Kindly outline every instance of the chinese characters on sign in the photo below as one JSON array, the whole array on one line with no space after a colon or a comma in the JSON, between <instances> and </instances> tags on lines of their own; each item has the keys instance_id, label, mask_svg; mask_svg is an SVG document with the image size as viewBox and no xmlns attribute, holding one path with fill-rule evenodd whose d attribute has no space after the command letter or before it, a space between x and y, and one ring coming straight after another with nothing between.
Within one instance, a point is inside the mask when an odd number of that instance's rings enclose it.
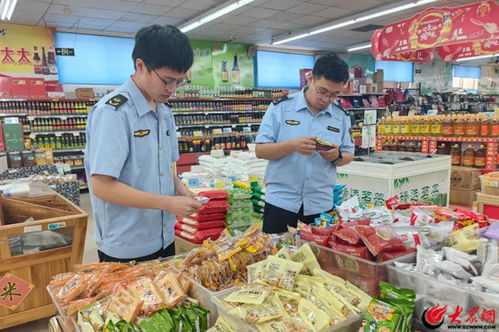
<instances>
[{"instance_id":1,"label":"chinese characters on sign","mask_svg":"<svg viewBox=\"0 0 499 332\"><path fill-rule=\"evenodd\" d=\"M19 306L34 287L34 285L10 273L6 273L0 280L0 305L12 310L14 310Z\"/></svg>"}]
</instances>

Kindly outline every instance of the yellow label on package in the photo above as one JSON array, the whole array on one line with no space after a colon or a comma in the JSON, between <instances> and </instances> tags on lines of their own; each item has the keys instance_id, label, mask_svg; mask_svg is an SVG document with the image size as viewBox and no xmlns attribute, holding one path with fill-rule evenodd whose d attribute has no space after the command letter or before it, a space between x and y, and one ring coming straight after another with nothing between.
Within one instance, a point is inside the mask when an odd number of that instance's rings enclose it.
<instances>
[{"instance_id":1,"label":"yellow label on package","mask_svg":"<svg viewBox=\"0 0 499 332\"><path fill-rule=\"evenodd\" d=\"M312 275L315 268L321 268L309 244L307 243L299 248L291 257L292 261L301 263L304 265L301 273Z\"/></svg>"},{"instance_id":2,"label":"yellow label on package","mask_svg":"<svg viewBox=\"0 0 499 332\"><path fill-rule=\"evenodd\" d=\"M258 182L259 179L258 176L254 175L250 175L249 178L249 182Z\"/></svg>"},{"instance_id":3,"label":"yellow label on package","mask_svg":"<svg viewBox=\"0 0 499 332\"><path fill-rule=\"evenodd\" d=\"M269 256L267 259L267 263L262 273L261 279L265 282L277 287L282 288L288 290L293 290L294 284L294 280L303 267L303 264L284 259L274 256Z\"/></svg>"},{"instance_id":4,"label":"yellow label on package","mask_svg":"<svg viewBox=\"0 0 499 332\"><path fill-rule=\"evenodd\" d=\"M230 302L235 302L249 304L262 304L270 292L269 288L259 285L250 285L234 292L228 295L224 300Z\"/></svg>"},{"instance_id":5,"label":"yellow label on package","mask_svg":"<svg viewBox=\"0 0 499 332\"><path fill-rule=\"evenodd\" d=\"M298 306L298 312L299 316L311 329L315 331L319 331L323 329L329 325L329 318L327 314L315 306L310 300L302 299Z\"/></svg>"},{"instance_id":6,"label":"yellow label on package","mask_svg":"<svg viewBox=\"0 0 499 332\"><path fill-rule=\"evenodd\" d=\"M226 183L223 181L216 181L215 184L215 188L219 189L223 189L226 188Z\"/></svg>"}]
</instances>

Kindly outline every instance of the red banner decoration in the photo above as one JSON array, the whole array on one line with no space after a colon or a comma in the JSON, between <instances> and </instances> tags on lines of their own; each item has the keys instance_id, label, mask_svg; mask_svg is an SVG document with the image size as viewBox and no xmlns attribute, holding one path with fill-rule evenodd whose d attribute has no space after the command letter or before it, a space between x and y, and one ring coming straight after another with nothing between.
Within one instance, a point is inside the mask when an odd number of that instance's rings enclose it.
<instances>
[{"instance_id":1,"label":"red banner decoration","mask_svg":"<svg viewBox=\"0 0 499 332\"><path fill-rule=\"evenodd\" d=\"M453 8L446 7L440 8L430 8L415 16L410 19L401 21L388 25L378 32L373 37L373 55L387 59L400 54L412 54L417 51L432 49L436 47L454 46L458 45L457 48L448 48L443 51L448 58L461 57L459 54L469 47L473 49L474 54L486 54L489 50L493 54L497 48L497 42L499 42L499 6L494 1L488 0ZM471 53L465 50L464 54ZM477 42L482 43L477 47ZM419 57L425 57L424 53Z\"/></svg>"},{"instance_id":2,"label":"red banner decoration","mask_svg":"<svg viewBox=\"0 0 499 332\"><path fill-rule=\"evenodd\" d=\"M491 39L491 40L471 42L445 46L439 48L438 51L439 56L445 61L454 61L463 58L486 55L499 54L499 39Z\"/></svg>"},{"instance_id":3,"label":"red banner decoration","mask_svg":"<svg viewBox=\"0 0 499 332\"><path fill-rule=\"evenodd\" d=\"M433 60L435 54L434 49L421 50L410 52L406 52L392 55L388 55L388 52L385 50L382 54L378 47L379 37L382 31L383 30L376 30L371 38L371 52L375 59L381 61L399 61L424 63L425 62L429 62Z\"/></svg>"}]
</instances>

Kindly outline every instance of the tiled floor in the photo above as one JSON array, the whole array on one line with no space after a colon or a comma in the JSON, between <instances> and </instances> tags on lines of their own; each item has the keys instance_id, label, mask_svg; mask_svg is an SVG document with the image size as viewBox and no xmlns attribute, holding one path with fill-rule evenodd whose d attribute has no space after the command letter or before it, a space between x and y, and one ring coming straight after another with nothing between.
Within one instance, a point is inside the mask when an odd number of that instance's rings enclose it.
<instances>
[{"instance_id":1,"label":"tiled floor","mask_svg":"<svg viewBox=\"0 0 499 332\"><path fill-rule=\"evenodd\" d=\"M87 227L85 247L84 250L83 261L84 263L97 262L98 258L96 250L96 246L94 240L94 225L89 195L88 193L82 193L81 196L81 208L89 214L89 218ZM48 332L48 324L49 318L45 318L47 319L42 319L18 326L10 328L3 330L0 329L3 332Z\"/></svg>"}]
</instances>

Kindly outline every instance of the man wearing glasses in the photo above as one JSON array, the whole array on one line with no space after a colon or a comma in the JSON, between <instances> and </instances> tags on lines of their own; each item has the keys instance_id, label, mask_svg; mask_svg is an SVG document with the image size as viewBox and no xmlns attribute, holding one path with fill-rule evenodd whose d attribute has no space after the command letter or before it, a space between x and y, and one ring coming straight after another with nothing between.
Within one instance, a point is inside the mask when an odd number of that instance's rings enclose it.
<instances>
[{"instance_id":1,"label":"man wearing glasses","mask_svg":"<svg viewBox=\"0 0 499 332\"><path fill-rule=\"evenodd\" d=\"M141 261L174 255L174 233L175 215L184 217L194 214L201 206L191 195L172 171L172 163L179 159L174 117L170 109L165 103L183 82L186 74L193 62L193 51L187 37L175 27L154 25L142 29L137 33L132 56L136 72L121 86L98 102L89 113L86 135L85 166L96 228L95 236L100 261Z\"/></svg>"},{"instance_id":2,"label":"man wearing glasses","mask_svg":"<svg viewBox=\"0 0 499 332\"><path fill-rule=\"evenodd\" d=\"M269 160L265 177L266 187L263 231L267 233L279 233L287 231L287 225L296 227L298 220L310 224L322 212L331 211L333 203L333 191L336 180L336 167L345 165L353 161L354 145L351 136L351 122L348 113L338 106L335 102L343 87L349 78L348 65L335 54L329 54L318 59L308 80L308 86L301 91L282 98L274 103L267 109L256 138L256 154L258 158ZM316 151L316 139L321 139L333 144L333 148L326 151Z\"/></svg>"}]
</instances>

